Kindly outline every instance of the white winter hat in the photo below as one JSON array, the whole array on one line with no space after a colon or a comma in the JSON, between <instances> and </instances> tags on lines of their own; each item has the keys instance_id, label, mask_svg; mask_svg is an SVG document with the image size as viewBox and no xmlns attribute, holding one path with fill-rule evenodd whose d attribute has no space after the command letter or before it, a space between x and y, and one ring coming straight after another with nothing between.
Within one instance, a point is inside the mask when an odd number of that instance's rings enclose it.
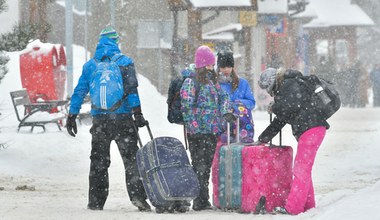
<instances>
[{"instance_id":1,"label":"white winter hat","mask_svg":"<svg viewBox=\"0 0 380 220\"><path fill-rule=\"evenodd\" d=\"M260 78L258 82L259 85L261 89L265 89L270 95L272 93L274 85L275 85L277 70L274 68L268 68L261 72L260 74Z\"/></svg>"}]
</instances>

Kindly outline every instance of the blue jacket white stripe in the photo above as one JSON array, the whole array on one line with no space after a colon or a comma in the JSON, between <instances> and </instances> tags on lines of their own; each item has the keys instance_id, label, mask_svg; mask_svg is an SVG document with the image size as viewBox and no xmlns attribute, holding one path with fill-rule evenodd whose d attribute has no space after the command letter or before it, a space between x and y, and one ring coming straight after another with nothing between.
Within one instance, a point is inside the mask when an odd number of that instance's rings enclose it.
<instances>
[{"instance_id":1,"label":"blue jacket white stripe","mask_svg":"<svg viewBox=\"0 0 380 220\"><path fill-rule=\"evenodd\" d=\"M89 92L90 88L90 78L92 74L96 68L96 61L99 61L105 56L112 58L116 54L121 53L115 41L109 38L105 37L101 37L98 43L95 53L94 57L84 64L82 70L82 74L80 77L72 95L69 113L72 114L79 114L80 110L82 104L84 99ZM131 114L134 107L140 106L140 101L137 88L138 86L134 64L132 59L124 55L115 62L120 68L122 75L124 88L128 94L127 98L123 101L121 106L116 111L112 112L91 109L91 113L94 118L99 115L110 114Z\"/></svg>"}]
</instances>

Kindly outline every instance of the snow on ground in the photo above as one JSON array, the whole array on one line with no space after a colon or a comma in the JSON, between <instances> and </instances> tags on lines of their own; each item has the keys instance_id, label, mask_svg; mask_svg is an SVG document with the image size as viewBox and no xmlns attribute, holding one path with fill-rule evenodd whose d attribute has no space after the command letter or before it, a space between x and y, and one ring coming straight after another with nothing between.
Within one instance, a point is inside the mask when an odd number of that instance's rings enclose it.
<instances>
[{"instance_id":1,"label":"snow on ground","mask_svg":"<svg viewBox=\"0 0 380 220\"><path fill-rule=\"evenodd\" d=\"M76 138L68 135L66 131L59 131L53 123L44 134L37 127L33 134L25 127L17 134L17 123L9 92L21 88L19 73L19 53L8 53L11 59L8 65L10 71L0 84L0 143L6 143L7 148L0 148L0 219L136 219L145 220L156 219L175 220L179 218L184 220L197 219L257 219L263 220L270 219L350 219L380 219L380 215L377 209L380 205L380 163L378 158L380 154L380 108L369 107L358 109L343 108L329 120L331 126L317 156L313 173L317 204L317 208L297 216L244 214L216 211L189 212L182 214L169 214L141 213L130 203L125 188L122 162L114 142L111 148L110 185L110 193L103 211L91 211L86 209L87 202L90 141L89 125L81 125ZM173 136L183 140L183 131L181 127L168 123L166 119L166 100L147 79L140 75L139 80L140 85L139 90L142 102L144 115L150 122L154 136ZM260 133L268 124L269 118L266 112L254 111L256 135ZM290 126L285 126L283 133L283 144L290 145L296 148L296 142L291 134ZM74 73L80 74L83 56L74 58ZM148 142L148 135L143 128L141 135L144 143ZM27 190L16 190L16 186L28 185ZM78 53L78 48L74 48L74 53Z\"/></svg>"}]
</instances>

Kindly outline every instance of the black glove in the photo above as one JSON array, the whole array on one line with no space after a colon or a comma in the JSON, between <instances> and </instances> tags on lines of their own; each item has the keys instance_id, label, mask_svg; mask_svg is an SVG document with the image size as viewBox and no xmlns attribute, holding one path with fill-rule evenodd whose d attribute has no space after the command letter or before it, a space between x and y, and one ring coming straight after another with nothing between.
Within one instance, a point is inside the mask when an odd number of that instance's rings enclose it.
<instances>
[{"instance_id":1,"label":"black glove","mask_svg":"<svg viewBox=\"0 0 380 220\"><path fill-rule=\"evenodd\" d=\"M146 120L144 118L142 113L134 113L134 122L137 127L144 127L146 124Z\"/></svg>"},{"instance_id":2,"label":"black glove","mask_svg":"<svg viewBox=\"0 0 380 220\"><path fill-rule=\"evenodd\" d=\"M272 114L273 113L272 108L272 107L274 103L274 101L272 101L268 104L267 108L267 112L270 114Z\"/></svg>"},{"instance_id":3,"label":"black glove","mask_svg":"<svg viewBox=\"0 0 380 220\"><path fill-rule=\"evenodd\" d=\"M236 121L236 117L231 113L227 113L223 115L224 120L229 123L234 123Z\"/></svg>"},{"instance_id":4,"label":"black glove","mask_svg":"<svg viewBox=\"0 0 380 220\"><path fill-rule=\"evenodd\" d=\"M258 146L264 144L265 144L265 143L258 140L252 143L254 144L251 145L255 146Z\"/></svg>"},{"instance_id":5,"label":"black glove","mask_svg":"<svg viewBox=\"0 0 380 220\"><path fill-rule=\"evenodd\" d=\"M66 125L66 127L68 132L71 136L75 137L75 134L77 134L77 127L76 122L77 114L69 114L67 118Z\"/></svg>"}]
</instances>

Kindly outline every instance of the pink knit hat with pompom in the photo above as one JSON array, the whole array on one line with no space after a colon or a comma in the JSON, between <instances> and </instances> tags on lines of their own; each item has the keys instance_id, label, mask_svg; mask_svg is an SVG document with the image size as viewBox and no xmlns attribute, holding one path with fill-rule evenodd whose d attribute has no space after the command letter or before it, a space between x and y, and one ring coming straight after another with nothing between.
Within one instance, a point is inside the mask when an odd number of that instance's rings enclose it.
<instances>
[{"instance_id":1,"label":"pink knit hat with pompom","mask_svg":"<svg viewBox=\"0 0 380 220\"><path fill-rule=\"evenodd\" d=\"M200 68L211 65L214 65L216 61L216 58L214 54L211 49L207 46L201 46L199 47L198 47L195 53L195 64L196 68Z\"/></svg>"}]
</instances>

